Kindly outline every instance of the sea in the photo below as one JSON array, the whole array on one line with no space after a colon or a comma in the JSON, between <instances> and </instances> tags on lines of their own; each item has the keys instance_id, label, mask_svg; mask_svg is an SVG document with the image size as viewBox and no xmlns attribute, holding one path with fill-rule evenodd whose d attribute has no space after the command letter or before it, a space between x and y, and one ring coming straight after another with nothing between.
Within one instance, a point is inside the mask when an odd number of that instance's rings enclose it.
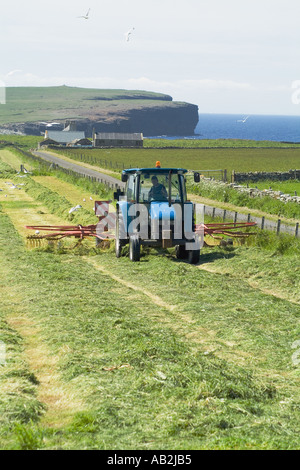
<instances>
[{"instance_id":1,"label":"sea","mask_svg":"<svg viewBox=\"0 0 300 470\"><path fill-rule=\"evenodd\" d=\"M156 136L156 138L177 139L240 139L261 141L265 140L279 142L300 143L300 116L260 115L222 114L199 114L199 121L192 136Z\"/></svg>"}]
</instances>

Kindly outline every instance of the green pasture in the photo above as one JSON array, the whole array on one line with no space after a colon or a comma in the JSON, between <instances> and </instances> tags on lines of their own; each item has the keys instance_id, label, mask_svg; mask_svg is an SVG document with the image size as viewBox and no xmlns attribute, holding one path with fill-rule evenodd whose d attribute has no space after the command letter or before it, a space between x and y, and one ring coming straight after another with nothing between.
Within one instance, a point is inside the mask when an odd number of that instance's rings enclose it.
<instances>
[{"instance_id":1,"label":"green pasture","mask_svg":"<svg viewBox=\"0 0 300 470\"><path fill-rule=\"evenodd\" d=\"M57 120L63 120L68 118L75 119L89 114L92 107L96 107L104 113L108 110L111 110L112 105L117 105L120 111L135 107L156 107L158 99L160 106L176 106L168 95L152 92L120 90L94 89L63 86L57 87L6 87L6 104L0 108L0 124Z\"/></svg>"},{"instance_id":2,"label":"green pasture","mask_svg":"<svg viewBox=\"0 0 300 470\"><path fill-rule=\"evenodd\" d=\"M174 148L178 147L183 148L300 148L300 144L294 143L271 141L259 141L243 139L199 139L195 138L179 139L166 139L144 138L144 147L149 148Z\"/></svg>"},{"instance_id":3,"label":"green pasture","mask_svg":"<svg viewBox=\"0 0 300 470\"><path fill-rule=\"evenodd\" d=\"M214 148L204 149L199 148L191 149L182 148L164 149L145 148L143 149L129 149L112 148L108 149L73 149L69 150L65 149L59 152L75 160L82 161L106 168L111 168L120 170L131 167L150 167L155 166L156 161L161 161L161 166L168 167L175 167L184 168L201 171L226 169L229 180L232 171L240 172L261 171L286 171L299 168L300 164L300 148L285 149L281 148L266 149L260 148L232 148L228 149L224 148L218 149Z\"/></svg>"}]
</instances>

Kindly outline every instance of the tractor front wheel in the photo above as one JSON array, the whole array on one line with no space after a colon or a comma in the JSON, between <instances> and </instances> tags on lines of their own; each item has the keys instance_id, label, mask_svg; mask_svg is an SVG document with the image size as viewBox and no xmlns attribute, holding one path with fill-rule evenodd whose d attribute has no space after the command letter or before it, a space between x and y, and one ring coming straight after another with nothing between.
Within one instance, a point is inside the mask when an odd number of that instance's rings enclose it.
<instances>
[{"instance_id":1,"label":"tractor front wheel","mask_svg":"<svg viewBox=\"0 0 300 470\"><path fill-rule=\"evenodd\" d=\"M138 236L139 235L131 235L129 239L129 256L131 261L139 261L140 259L140 240Z\"/></svg>"},{"instance_id":2,"label":"tractor front wheel","mask_svg":"<svg viewBox=\"0 0 300 470\"><path fill-rule=\"evenodd\" d=\"M177 259L186 259L187 257L187 252L184 245L176 245L175 248L175 254Z\"/></svg>"}]
</instances>

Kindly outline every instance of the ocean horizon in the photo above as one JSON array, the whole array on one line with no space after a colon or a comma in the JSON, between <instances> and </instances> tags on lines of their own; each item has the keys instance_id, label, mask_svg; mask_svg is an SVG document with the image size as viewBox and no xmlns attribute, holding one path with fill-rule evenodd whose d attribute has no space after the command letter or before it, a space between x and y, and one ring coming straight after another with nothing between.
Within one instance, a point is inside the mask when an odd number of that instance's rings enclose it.
<instances>
[{"instance_id":1,"label":"ocean horizon","mask_svg":"<svg viewBox=\"0 0 300 470\"><path fill-rule=\"evenodd\" d=\"M282 142L300 143L300 116L261 115L233 114L219 114L199 113L199 120L193 135L189 136L156 136L157 138L176 139L237 139L263 141L264 140Z\"/></svg>"}]
</instances>

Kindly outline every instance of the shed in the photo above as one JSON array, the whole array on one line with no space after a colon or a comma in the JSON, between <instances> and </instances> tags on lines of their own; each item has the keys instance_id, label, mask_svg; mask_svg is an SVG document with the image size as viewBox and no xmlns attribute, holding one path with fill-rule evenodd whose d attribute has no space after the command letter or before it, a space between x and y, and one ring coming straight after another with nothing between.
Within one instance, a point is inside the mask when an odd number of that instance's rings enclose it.
<instances>
[{"instance_id":1,"label":"shed","mask_svg":"<svg viewBox=\"0 0 300 470\"><path fill-rule=\"evenodd\" d=\"M38 143L38 148L45 147L49 145L60 145L55 141L51 139L47 138L42 141Z\"/></svg>"},{"instance_id":2,"label":"shed","mask_svg":"<svg viewBox=\"0 0 300 470\"><path fill-rule=\"evenodd\" d=\"M93 147L143 147L143 133L95 133L93 136Z\"/></svg>"},{"instance_id":3,"label":"shed","mask_svg":"<svg viewBox=\"0 0 300 470\"><path fill-rule=\"evenodd\" d=\"M73 141L68 143L67 146L74 147L92 147L92 141L86 138L82 138L84 139L76 139Z\"/></svg>"},{"instance_id":4,"label":"shed","mask_svg":"<svg viewBox=\"0 0 300 470\"><path fill-rule=\"evenodd\" d=\"M56 131L46 130L45 133L45 139L50 139L56 142L56 144L61 145L66 145L71 142L76 140L85 139L85 133L82 131Z\"/></svg>"}]
</instances>

